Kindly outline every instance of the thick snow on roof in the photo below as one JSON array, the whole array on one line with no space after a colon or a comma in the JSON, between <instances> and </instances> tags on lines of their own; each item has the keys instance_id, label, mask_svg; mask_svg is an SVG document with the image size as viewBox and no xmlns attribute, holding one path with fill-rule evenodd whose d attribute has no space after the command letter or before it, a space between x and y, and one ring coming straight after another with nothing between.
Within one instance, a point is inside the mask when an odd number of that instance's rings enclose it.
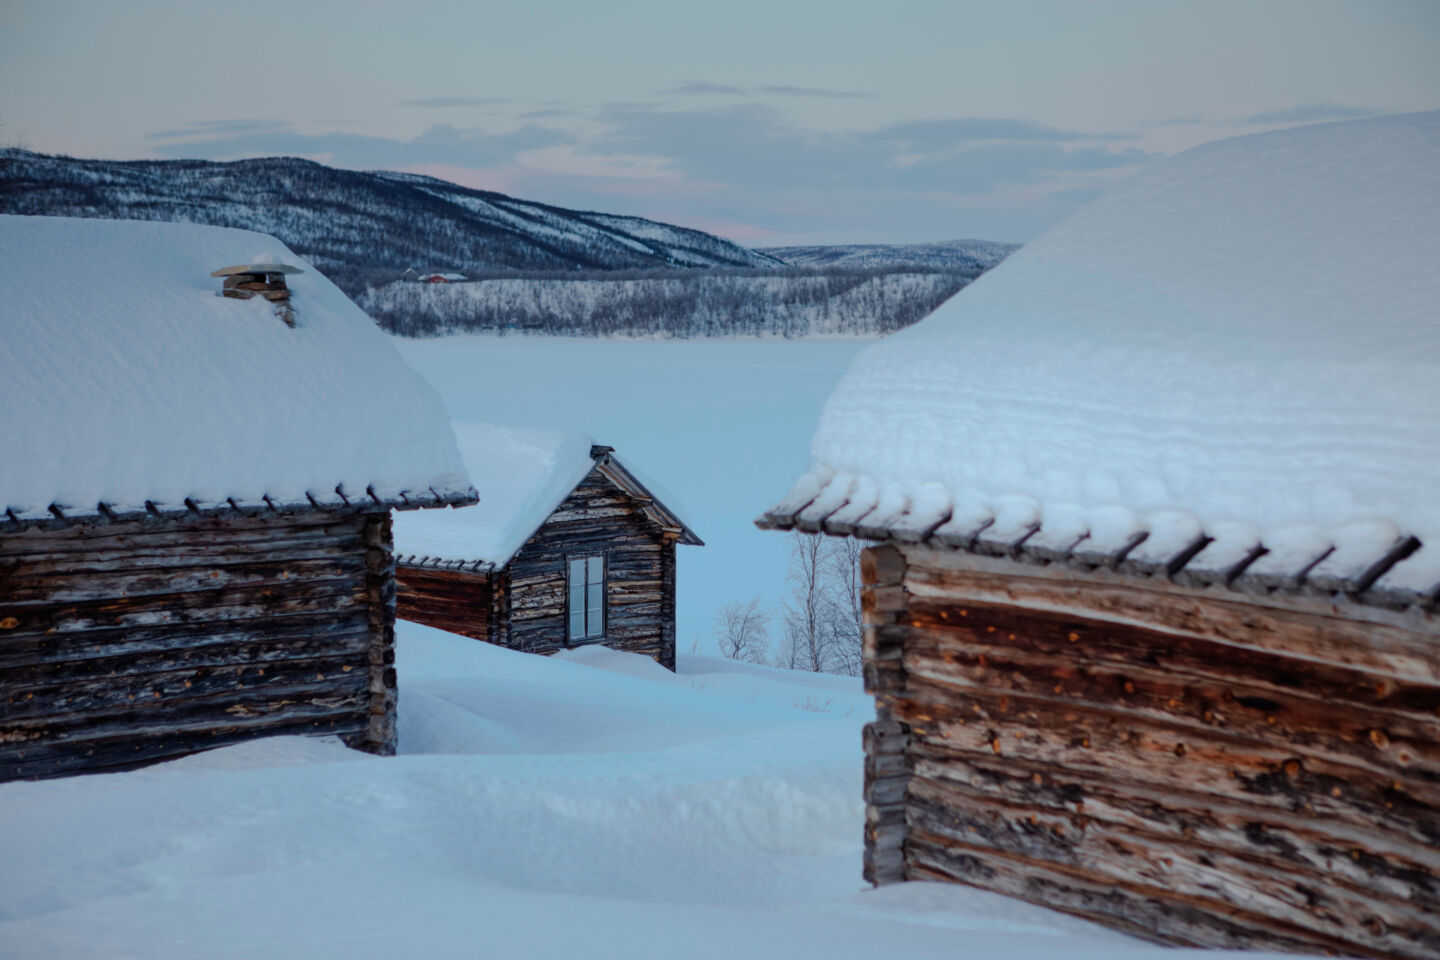
<instances>
[{"instance_id":1,"label":"thick snow on roof","mask_svg":"<svg viewBox=\"0 0 1440 960\"><path fill-rule=\"evenodd\" d=\"M1210 143L1155 165L1012 256L922 322L859 355L827 403L813 445L815 465L786 503L841 485L892 517L909 513L916 528L953 516L1022 531L1039 522L1115 542L1148 528L1176 542L1222 526L1239 542L1343 544L1353 554L1367 542L1382 553L1400 533L1440 540L1440 112L1298 128Z\"/></svg>"},{"instance_id":2,"label":"thick snow on roof","mask_svg":"<svg viewBox=\"0 0 1440 960\"><path fill-rule=\"evenodd\" d=\"M582 433L477 423L455 423L454 429L464 461L481 495L479 504L456 511L440 510L396 515L394 523L395 548L398 556L505 565L595 465L590 437Z\"/></svg>"},{"instance_id":3,"label":"thick snow on roof","mask_svg":"<svg viewBox=\"0 0 1440 960\"><path fill-rule=\"evenodd\" d=\"M396 515L394 526L396 553L407 561L478 563L503 567L598 463L592 455L593 440L584 433L561 430L458 422L453 425L464 462L480 493L480 503L452 515L449 511ZM669 494L611 452L607 455L613 480L616 473L630 492L652 498L652 512L662 524L677 523L682 529L679 543L701 544Z\"/></svg>"},{"instance_id":4,"label":"thick snow on roof","mask_svg":"<svg viewBox=\"0 0 1440 960\"><path fill-rule=\"evenodd\" d=\"M0 317L0 452L0 514L7 508L22 518L44 516L53 502L70 515L94 514L102 502L119 512L143 509L147 500L173 509L189 498L202 505L226 501L304 503L309 493L334 502L337 484L353 499L372 487L383 500L400 494L462 498L470 491L442 402L430 386L403 362L386 335L330 282L272 237L248 231L183 224L0 215ZM223 299L210 271L235 264L279 261L306 270L288 278L297 327L287 327L264 300Z\"/></svg>"}]
</instances>

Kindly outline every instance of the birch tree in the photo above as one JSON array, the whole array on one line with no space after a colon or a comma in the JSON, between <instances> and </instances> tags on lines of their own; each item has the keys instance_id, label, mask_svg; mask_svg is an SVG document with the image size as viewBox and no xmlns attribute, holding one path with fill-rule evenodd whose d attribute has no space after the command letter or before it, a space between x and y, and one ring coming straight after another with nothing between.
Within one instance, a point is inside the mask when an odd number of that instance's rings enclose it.
<instances>
[{"instance_id":1,"label":"birch tree","mask_svg":"<svg viewBox=\"0 0 1440 960\"><path fill-rule=\"evenodd\" d=\"M721 652L726 658L753 663L764 663L769 645L769 631L770 613L760 607L760 597L756 596L747 603L736 601L725 606L716 616L716 639Z\"/></svg>"},{"instance_id":2,"label":"birch tree","mask_svg":"<svg viewBox=\"0 0 1440 960\"><path fill-rule=\"evenodd\" d=\"M785 649L782 654L788 661L798 662L797 668L817 672L825 672L832 642L828 627L833 622L832 601L825 584L828 555L824 537L796 532L792 534L791 563L789 575L792 591L784 611Z\"/></svg>"},{"instance_id":3,"label":"birch tree","mask_svg":"<svg viewBox=\"0 0 1440 960\"><path fill-rule=\"evenodd\" d=\"M858 540L847 537L830 541L826 563L827 585L830 601L828 607L831 618L829 632L832 638L832 672L855 676L861 673L864 626L860 556L863 548Z\"/></svg>"}]
</instances>

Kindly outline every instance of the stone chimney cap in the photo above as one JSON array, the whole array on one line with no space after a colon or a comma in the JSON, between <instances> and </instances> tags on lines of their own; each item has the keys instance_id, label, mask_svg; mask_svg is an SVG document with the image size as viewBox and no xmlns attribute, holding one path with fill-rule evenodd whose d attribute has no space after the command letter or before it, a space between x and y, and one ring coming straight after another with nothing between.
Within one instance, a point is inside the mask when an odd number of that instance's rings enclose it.
<instances>
[{"instance_id":1,"label":"stone chimney cap","mask_svg":"<svg viewBox=\"0 0 1440 960\"><path fill-rule=\"evenodd\" d=\"M225 267L212 271L210 277L224 277L248 274L279 274L286 275L304 273L303 269L291 265L274 263L275 264L245 264Z\"/></svg>"}]
</instances>

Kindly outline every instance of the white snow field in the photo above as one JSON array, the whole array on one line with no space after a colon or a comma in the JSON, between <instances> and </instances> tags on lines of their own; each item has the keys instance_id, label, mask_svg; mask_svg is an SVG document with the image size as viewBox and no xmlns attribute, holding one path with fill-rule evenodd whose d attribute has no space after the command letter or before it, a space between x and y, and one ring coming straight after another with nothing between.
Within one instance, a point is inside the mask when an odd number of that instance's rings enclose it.
<instances>
[{"instance_id":1,"label":"white snow field","mask_svg":"<svg viewBox=\"0 0 1440 960\"><path fill-rule=\"evenodd\" d=\"M453 419L581 431L609 446L666 505L679 513L706 545L678 550L677 635L681 652L698 639L701 651L713 650L714 616L726 603L759 595L765 605L778 605L785 597L789 542L784 535L757 530L752 523L808 464L809 443L824 401L855 354L875 340L609 340L554 337L467 335L425 340L394 339L403 357L439 391ZM482 505L464 510L485 511L486 490L477 478ZM430 512L433 518L451 516L449 511Z\"/></svg>"},{"instance_id":2,"label":"white snow field","mask_svg":"<svg viewBox=\"0 0 1440 960\"><path fill-rule=\"evenodd\" d=\"M677 676L638 656L594 648L552 659L517 653L403 622L398 643L401 757L378 759L326 739L273 738L126 773L0 785L0 956L8 958L437 958L875 958L899 955L1084 959L1177 956L1072 918L974 890L925 883L861 892L861 727L874 713L856 680L784 672L682 654Z\"/></svg>"}]
</instances>

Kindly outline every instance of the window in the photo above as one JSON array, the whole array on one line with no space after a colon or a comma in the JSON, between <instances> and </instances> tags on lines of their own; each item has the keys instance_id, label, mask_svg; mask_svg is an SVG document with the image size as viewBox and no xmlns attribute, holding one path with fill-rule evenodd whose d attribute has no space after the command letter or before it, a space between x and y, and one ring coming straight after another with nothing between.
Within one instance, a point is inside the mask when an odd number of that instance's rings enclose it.
<instances>
[{"instance_id":1,"label":"window","mask_svg":"<svg viewBox=\"0 0 1440 960\"><path fill-rule=\"evenodd\" d=\"M568 563L568 638L572 640L601 637L604 633L605 593L605 562L603 556L571 557Z\"/></svg>"}]
</instances>

